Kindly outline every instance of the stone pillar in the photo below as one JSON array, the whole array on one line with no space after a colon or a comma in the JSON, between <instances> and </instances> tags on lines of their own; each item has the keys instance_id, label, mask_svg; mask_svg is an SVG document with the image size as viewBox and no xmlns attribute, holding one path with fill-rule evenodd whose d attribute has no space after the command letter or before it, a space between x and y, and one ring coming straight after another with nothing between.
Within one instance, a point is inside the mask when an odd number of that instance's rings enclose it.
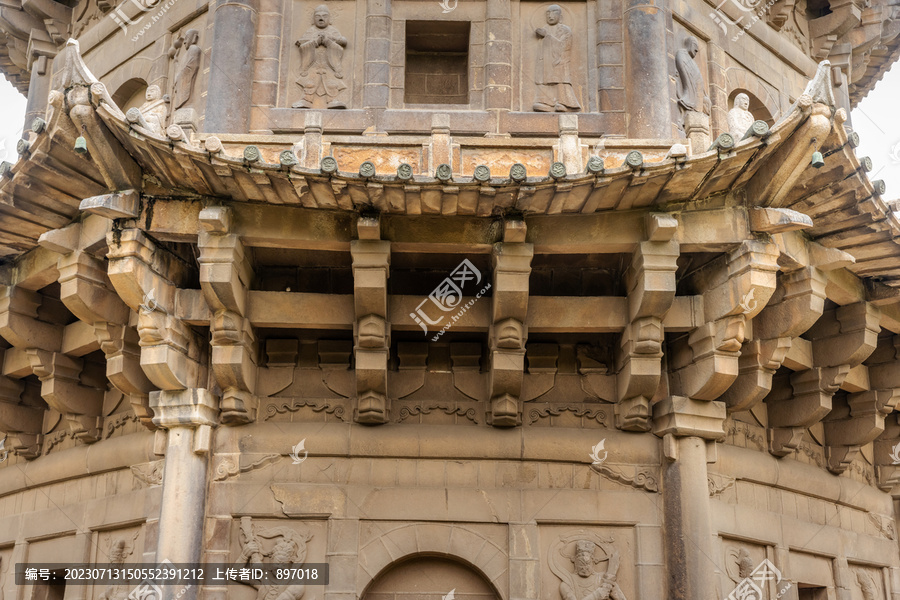
<instances>
[{"instance_id":1,"label":"stone pillar","mask_svg":"<svg viewBox=\"0 0 900 600\"><path fill-rule=\"evenodd\" d=\"M258 11L258 0L216 0L207 101L203 131L213 133L246 133L249 129L251 106L251 94L254 68Z\"/></svg>"},{"instance_id":2,"label":"stone pillar","mask_svg":"<svg viewBox=\"0 0 900 600\"><path fill-rule=\"evenodd\" d=\"M155 414L153 421L155 425L168 430L159 525L159 537L156 556L158 562L166 560L176 563L198 563L201 559L203 543L203 528L206 499L208 454L210 446L212 427L216 425L218 414L218 399L206 389L194 388L185 390L152 392L150 402ZM163 600L173 599L181 591L179 586L163 586ZM191 587L180 600L192 600L196 595L196 589Z\"/></svg>"},{"instance_id":3,"label":"stone pillar","mask_svg":"<svg viewBox=\"0 0 900 600\"><path fill-rule=\"evenodd\" d=\"M365 50L364 81L363 103L365 108L387 108L390 92L390 55L391 15L392 11L391 0L366 0Z\"/></svg>"},{"instance_id":4,"label":"stone pillar","mask_svg":"<svg viewBox=\"0 0 900 600\"><path fill-rule=\"evenodd\" d=\"M711 524L707 466L708 456L708 443L724 437L723 425L726 414L724 403L699 401L674 395L659 402L653 407L653 433L663 438L663 447L667 463L663 468L663 473L666 549L669 578L668 598L672 600L713 600L717 598L715 575L717 567L712 557L715 556Z\"/></svg>"},{"instance_id":5,"label":"stone pillar","mask_svg":"<svg viewBox=\"0 0 900 600\"><path fill-rule=\"evenodd\" d=\"M485 36L485 108L489 110L509 111L512 103L511 81L512 77L512 52L511 31L510 0L487 0L486 9Z\"/></svg>"},{"instance_id":6,"label":"stone pillar","mask_svg":"<svg viewBox=\"0 0 900 600\"><path fill-rule=\"evenodd\" d=\"M53 58L45 55L39 55L34 58L31 68L24 123L23 138L27 139L33 120L38 117L43 118L46 112L48 97L50 89Z\"/></svg>"},{"instance_id":7,"label":"stone pillar","mask_svg":"<svg viewBox=\"0 0 900 600\"><path fill-rule=\"evenodd\" d=\"M672 134L671 108L667 59L665 13L665 3L660 0L626 0L624 7L623 19L625 67L626 94L627 138L670 138Z\"/></svg>"}]
</instances>

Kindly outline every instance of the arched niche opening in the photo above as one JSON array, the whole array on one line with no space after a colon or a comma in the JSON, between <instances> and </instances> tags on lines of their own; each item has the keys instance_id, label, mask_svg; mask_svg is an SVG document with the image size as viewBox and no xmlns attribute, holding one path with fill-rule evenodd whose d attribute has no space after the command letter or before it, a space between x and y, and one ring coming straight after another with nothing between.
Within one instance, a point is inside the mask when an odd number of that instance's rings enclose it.
<instances>
[{"instance_id":1,"label":"arched niche opening","mask_svg":"<svg viewBox=\"0 0 900 600\"><path fill-rule=\"evenodd\" d=\"M124 112L133 107L139 107L144 103L145 99L146 90L148 86L147 82L140 78L132 78L120 85L112 96L113 100L120 109Z\"/></svg>"},{"instance_id":2,"label":"arched niche opening","mask_svg":"<svg viewBox=\"0 0 900 600\"><path fill-rule=\"evenodd\" d=\"M362 595L360 600L448 600L501 600L501 596L479 571L464 562L441 556L425 555L418 555L394 563L385 568L371 583Z\"/></svg>"},{"instance_id":3,"label":"arched niche opening","mask_svg":"<svg viewBox=\"0 0 900 600\"><path fill-rule=\"evenodd\" d=\"M775 122L772 114L763 102L755 95L746 89L738 88L731 91L728 98L728 107L729 111L733 107L735 98L742 93L747 95L749 99L749 110L753 115L755 120L760 120L765 121L771 128Z\"/></svg>"}]
</instances>

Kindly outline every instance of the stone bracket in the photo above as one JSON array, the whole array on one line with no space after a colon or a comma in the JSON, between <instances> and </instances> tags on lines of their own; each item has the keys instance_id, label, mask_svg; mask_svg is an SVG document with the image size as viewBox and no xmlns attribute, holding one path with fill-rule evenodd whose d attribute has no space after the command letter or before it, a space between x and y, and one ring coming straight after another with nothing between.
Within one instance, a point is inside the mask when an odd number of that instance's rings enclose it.
<instances>
[{"instance_id":1,"label":"stone bracket","mask_svg":"<svg viewBox=\"0 0 900 600\"><path fill-rule=\"evenodd\" d=\"M698 437L708 440L723 440L726 434L723 427L726 416L726 409L724 403L715 401L701 401L681 396L669 396L653 405L653 419L652 430L653 434L661 438L670 434L676 437Z\"/></svg>"},{"instance_id":2,"label":"stone bracket","mask_svg":"<svg viewBox=\"0 0 900 600\"><path fill-rule=\"evenodd\" d=\"M812 341L814 365L827 367L841 365L856 366L863 362L876 349L880 327L880 310L868 302L858 302L827 311L823 315L809 330L807 336Z\"/></svg>"},{"instance_id":3,"label":"stone bracket","mask_svg":"<svg viewBox=\"0 0 900 600\"><path fill-rule=\"evenodd\" d=\"M513 427L521 424L521 394L524 377L527 331L526 322L528 306L529 279L531 271L531 261L534 253L532 244L515 241L505 241L495 244L492 257L493 269L492 323L489 331L490 349L490 407L486 415L489 423L496 427ZM512 220L505 223L504 239L522 239L525 229L524 223Z\"/></svg>"},{"instance_id":4,"label":"stone bracket","mask_svg":"<svg viewBox=\"0 0 900 600\"><path fill-rule=\"evenodd\" d=\"M662 372L662 354L663 329L662 320L674 301L676 286L675 276L679 251L678 242L662 242L650 241L639 244L626 275L630 322L623 332L617 357L617 402L615 408L617 429L634 431L650 431L650 401L657 390ZM652 231L656 231L665 226L665 221L660 219L661 224Z\"/></svg>"},{"instance_id":5,"label":"stone bracket","mask_svg":"<svg viewBox=\"0 0 900 600\"><path fill-rule=\"evenodd\" d=\"M782 363L791 346L791 340L812 327L824 310L826 280L824 274L816 268L803 268L780 277L782 284L759 315L753 319L753 334L756 339L746 341L741 348L738 379L720 398L728 406L729 412L748 410L762 400L771 389L772 377Z\"/></svg>"},{"instance_id":6,"label":"stone bracket","mask_svg":"<svg viewBox=\"0 0 900 600\"><path fill-rule=\"evenodd\" d=\"M387 386L390 345L390 324L388 320L387 282L390 275L390 242L374 239L380 229L380 219L367 217L360 230L366 239L361 239L351 242L352 265L354 281L354 301L355 321L354 326L357 405L354 419L359 423L376 424L386 423L390 417L389 399Z\"/></svg>"},{"instance_id":7,"label":"stone bracket","mask_svg":"<svg viewBox=\"0 0 900 600\"><path fill-rule=\"evenodd\" d=\"M138 333L140 337L141 365L149 380L160 389L167 390L186 389L199 380L205 368L199 363L200 354L198 342L189 327L175 315L176 284L160 273L178 274L185 266L174 256L159 247L137 228L109 233L108 273L111 283L122 300L138 314Z\"/></svg>"},{"instance_id":8,"label":"stone bracket","mask_svg":"<svg viewBox=\"0 0 900 600\"><path fill-rule=\"evenodd\" d=\"M793 373L789 377L790 384L777 387L766 399L769 426L776 428L806 428L818 422L831 411L833 394L837 391L850 370L848 364L835 367L818 367Z\"/></svg>"},{"instance_id":9,"label":"stone bracket","mask_svg":"<svg viewBox=\"0 0 900 600\"><path fill-rule=\"evenodd\" d=\"M35 348L30 348L26 350L34 372L41 381L41 395L49 406L65 416L76 438L88 443L99 441L102 431L102 409L105 390L90 387L82 385L79 378L83 365L82 360L72 358L57 352L52 352Z\"/></svg>"},{"instance_id":10,"label":"stone bracket","mask_svg":"<svg viewBox=\"0 0 900 600\"><path fill-rule=\"evenodd\" d=\"M212 355L212 370L218 384L222 388L221 415L223 424L238 424L250 422L255 418L255 392L257 376L257 347L254 329L246 317L249 287L254 275L240 236L230 233L232 226L232 210L222 206L211 206L201 210L199 216L200 231L198 238L201 289L212 315L210 322Z\"/></svg>"}]
</instances>

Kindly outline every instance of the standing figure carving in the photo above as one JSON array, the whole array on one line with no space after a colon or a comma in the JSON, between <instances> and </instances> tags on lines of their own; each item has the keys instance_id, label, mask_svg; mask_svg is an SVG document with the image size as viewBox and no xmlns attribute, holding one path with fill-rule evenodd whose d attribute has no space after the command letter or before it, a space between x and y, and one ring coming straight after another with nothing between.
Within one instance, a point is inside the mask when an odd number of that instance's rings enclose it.
<instances>
[{"instance_id":1,"label":"standing figure carving","mask_svg":"<svg viewBox=\"0 0 900 600\"><path fill-rule=\"evenodd\" d=\"M140 112L150 129L156 133L160 134L165 131L168 112L167 103L169 98L163 97L159 86L155 85L149 85L145 94L145 101L139 108Z\"/></svg>"},{"instance_id":2,"label":"standing figure carving","mask_svg":"<svg viewBox=\"0 0 900 600\"><path fill-rule=\"evenodd\" d=\"M619 555L613 544L613 540L598 535L581 531L573 535L562 537L551 545L548 557L551 571L560 579L559 592L560 600L628 600L617 582ZM595 565L606 561L607 567L604 572L595 571ZM572 564L571 571L561 559L568 559Z\"/></svg>"},{"instance_id":3,"label":"standing figure carving","mask_svg":"<svg viewBox=\"0 0 900 600\"><path fill-rule=\"evenodd\" d=\"M678 104L683 112L699 112L708 115L710 111L710 100L705 91L705 86L701 71L694 59L699 51L699 43L694 36L688 36L684 41L684 47L676 52L676 66L679 77L677 83L677 96Z\"/></svg>"},{"instance_id":4,"label":"standing figure carving","mask_svg":"<svg viewBox=\"0 0 900 600\"><path fill-rule=\"evenodd\" d=\"M140 532L136 532L132 538L130 546L124 538L119 538L109 544L108 553L110 564L120 567L124 565L127 558L134 552L135 546L135 542ZM132 587L123 583L115 583L110 585L98 596L99 600L126 600Z\"/></svg>"},{"instance_id":5,"label":"standing figure carving","mask_svg":"<svg viewBox=\"0 0 900 600\"><path fill-rule=\"evenodd\" d=\"M754 118L752 114L749 110L749 96L744 93L740 93L734 98L733 107L728 113L727 118L729 132L737 142L743 137L754 122Z\"/></svg>"},{"instance_id":6,"label":"standing figure carving","mask_svg":"<svg viewBox=\"0 0 900 600\"><path fill-rule=\"evenodd\" d=\"M571 78L572 46L573 35L570 27L561 22L562 8L555 4L548 7L545 15L546 25L535 30L536 35L541 38L537 64L536 82L537 86L537 97L533 105L533 110L541 112L554 112L578 111L582 108L575 94Z\"/></svg>"},{"instance_id":7,"label":"standing figure carving","mask_svg":"<svg viewBox=\"0 0 900 600\"><path fill-rule=\"evenodd\" d=\"M699 51L699 43L695 37L689 35L684 41L682 49L678 50L675 59L678 76L676 89L677 101L681 116L681 124L687 137L691 142L693 153L706 151L710 144L710 129L709 124L710 100L705 91L705 84L700 68L694 60Z\"/></svg>"},{"instance_id":8,"label":"standing figure carving","mask_svg":"<svg viewBox=\"0 0 900 600\"><path fill-rule=\"evenodd\" d=\"M200 65L201 51L199 44L199 31L195 29L190 29L185 32L184 36L177 38L169 52L169 57L173 59L181 47L184 51L175 76L173 92L173 101L175 110L181 108L191 99L195 82Z\"/></svg>"},{"instance_id":9,"label":"standing figure carving","mask_svg":"<svg viewBox=\"0 0 900 600\"><path fill-rule=\"evenodd\" d=\"M346 104L337 97L347 86L343 80L342 57L348 41L331 23L331 15L327 6L319 5L315 10L313 24L296 43L300 53L300 76L296 83L303 89L303 98L291 106L304 109L312 108L316 97L324 98L327 108L336 109L346 108Z\"/></svg>"}]
</instances>

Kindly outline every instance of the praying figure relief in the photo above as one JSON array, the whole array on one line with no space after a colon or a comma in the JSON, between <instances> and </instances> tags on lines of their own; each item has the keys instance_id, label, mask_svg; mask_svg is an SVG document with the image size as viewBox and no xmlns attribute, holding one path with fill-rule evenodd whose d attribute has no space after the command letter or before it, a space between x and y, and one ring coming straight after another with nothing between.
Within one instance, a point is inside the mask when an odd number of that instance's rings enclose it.
<instances>
[{"instance_id":1,"label":"praying figure relief","mask_svg":"<svg viewBox=\"0 0 900 600\"><path fill-rule=\"evenodd\" d=\"M140 111L149 129L156 133L160 134L165 130L168 113L168 98L162 96L160 87L156 85L149 85L146 91L145 101L139 108Z\"/></svg>"},{"instance_id":2,"label":"praying figure relief","mask_svg":"<svg viewBox=\"0 0 900 600\"><path fill-rule=\"evenodd\" d=\"M580 531L572 535L561 537L551 545L548 558L551 571L560 579L559 592L561 600L627 600L617 581L619 562L619 554L613 543L613 539L603 537L597 534ZM601 572L595 571L595 565L603 562L607 563L606 571ZM566 562L560 559L566 559L571 565L571 569Z\"/></svg>"},{"instance_id":3,"label":"praying figure relief","mask_svg":"<svg viewBox=\"0 0 900 600\"><path fill-rule=\"evenodd\" d=\"M252 517L242 517L240 525L241 553L237 563L244 565L257 564L271 564L300 567L305 562L307 553L307 543L313 536L308 533L299 533L290 527L280 526L261 530L252 524ZM257 590L256 600L301 600L305 593L305 585L294 584L278 585L263 583L264 580L250 585Z\"/></svg>"},{"instance_id":4,"label":"praying figure relief","mask_svg":"<svg viewBox=\"0 0 900 600\"><path fill-rule=\"evenodd\" d=\"M191 99L195 82L200 65L201 55L201 50L199 46L199 31L195 29L188 29L183 35L176 39L169 51L169 57L174 59L179 52L181 56L174 79L173 98L174 109L180 109Z\"/></svg>"},{"instance_id":5,"label":"praying figure relief","mask_svg":"<svg viewBox=\"0 0 900 600\"><path fill-rule=\"evenodd\" d=\"M331 23L331 15L327 6L319 4L314 13L314 23L295 44L300 50L300 76L296 83L303 89L303 98L291 106L303 109L313 108L316 97L324 99L327 109L344 109L347 105L337 97L347 86L343 80L342 61L343 54L348 42Z\"/></svg>"},{"instance_id":6,"label":"praying figure relief","mask_svg":"<svg viewBox=\"0 0 900 600\"><path fill-rule=\"evenodd\" d=\"M754 122L754 117L749 111L749 96L744 93L740 93L734 98L733 107L727 114L727 121L729 132L734 138L737 141L741 140Z\"/></svg>"},{"instance_id":7,"label":"praying figure relief","mask_svg":"<svg viewBox=\"0 0 900 600\"><path fill-rule=\"evenodd\" d=\"M572 82L570 65L572 61L572 29L561 22L562 8L555 4L548 7L545 14L546 26L535 30L536 35L541 38L537 64L536 82L537 86L537 96L532 109L539 112L554 112L578 111L582 108L576 97Z\"/></svg>"}]
</instances>

